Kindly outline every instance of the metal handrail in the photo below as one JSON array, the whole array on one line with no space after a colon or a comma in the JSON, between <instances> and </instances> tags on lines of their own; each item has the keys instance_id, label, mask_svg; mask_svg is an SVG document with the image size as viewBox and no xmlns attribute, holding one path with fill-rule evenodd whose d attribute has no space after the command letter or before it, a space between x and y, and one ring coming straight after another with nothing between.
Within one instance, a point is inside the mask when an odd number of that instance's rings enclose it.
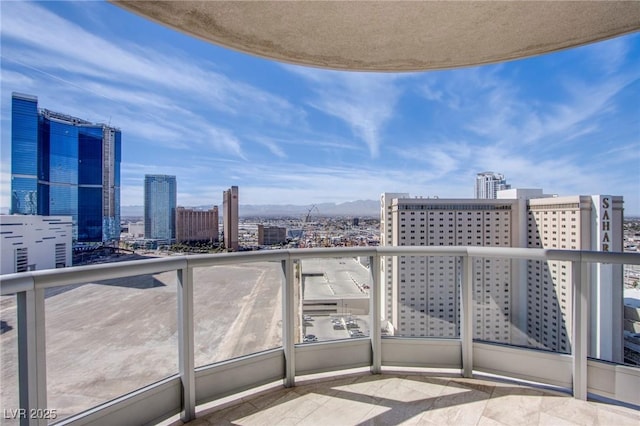
<instances>
[{"instance_id":1,"label":"metal handrail","mask_svg":"<svg viewBox=\"0 0 640 426\"><path fill-rule=\"evenodd\" d=\"M84 283L93 280L104 280L144 274L153 274L188 268L266 261L282 261L288 259L322 258L360 256L364 257L377 256L450 256L567 261L640 265L640 253L626 253L568 250L494 247L432 246L400 246L386 247L321 248L295 249L171 256L149 259L80 266L57 269L34 271L0 275L0 296L8 295L23 291Z\"/></svg>"}]
</instances>

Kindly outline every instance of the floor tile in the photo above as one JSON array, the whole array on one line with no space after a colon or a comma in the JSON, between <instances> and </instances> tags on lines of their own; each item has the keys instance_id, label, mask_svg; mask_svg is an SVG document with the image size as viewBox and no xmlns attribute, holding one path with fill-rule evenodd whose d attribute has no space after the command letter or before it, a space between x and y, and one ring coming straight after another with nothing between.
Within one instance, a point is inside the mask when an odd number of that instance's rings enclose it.
<instances>
[{"instance_id":1,"label":"floor tile","mask_svg":"<svg viewBox=\"0 0 640 426\"><path fill-rule=\"evenodd\" d=\"M476 425L479 421L490 397L489 393L474 389L465 387L459 382L450 383L440 396L436 398L431 409L425 412L421 419L421 424L446 425L450 424L461 425Z\"/></svg>"},{"instance_id":2,"label":"floor tile","mask_svg":"<svg viewBox=\"0 0 640 426\"><path fill-rule=\"evenodd\" d=\"M198 426L225 425L260 426L264 425L297 426L350 426L416 425L495 426L592 426L608 425L623 426L640 426L640 411L625 407L591 401L581 401L563 393L490 379L470 379L458 377L440 377L412 374L385 374L379 375L364 374L338 378L308 381L292 388L278 388L240 399L237 403L204 411L192 424Z\"/></svg>"},{"instance_id":3,"label":"floor tile","mask_svg":"<svg viewBox=\"0 0 640 426\"><path fill-rule=\"evenodd\" d=\"M578 426L579 424L570 421L553 415L545 412L541 412L539 416L539 426Z\"/></svg>"},{"instance_id":4,"label":"floor tile","mask_svg":"<svg viewBox=\"0 0 640 426\"><path fill-rule=\"evenodd\" d=\"M636 426L640 425L640 412L625 408L626 407L611 407L604 404L597 404L597 425L604 425L627 426Z\"/></svg>"},{"instance_id":5,"label":"floor tile","mask_svg":"<svg viewBox=\"0 0 640 426\"><path fill-rule=\"evenodd\" d=\"M541 413L545 413L564 420L583 426L592 426L597 424L597 409L595 404L573 398L569 396L565 397L547 396L543 396L540 408Z\"/></svg>"},{"instance_id":6,"label":"floor tile","mask_svg":"<svg viewBox=\"0 0 640 426\"><path fill-rule=\"evenodd\" d=\"M542 400L542 391L518 386L510 387L496 387L493 392L491 398L488 402L483 413L484 417L490 418L505 425L524 426L534 426L538 424L539 420L539 413Z\"/></svg>"}]
</instances>

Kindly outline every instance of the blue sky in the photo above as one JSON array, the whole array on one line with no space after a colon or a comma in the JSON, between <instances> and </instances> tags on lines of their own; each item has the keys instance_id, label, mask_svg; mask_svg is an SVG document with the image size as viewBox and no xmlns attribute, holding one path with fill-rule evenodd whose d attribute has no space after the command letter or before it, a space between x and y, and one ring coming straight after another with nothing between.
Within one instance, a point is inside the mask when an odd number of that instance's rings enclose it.
<instances>
[{"instance_id":1,"label":"blue sky","mask_svg":"<svg viewBox=\"0 0 640 426\"><path fill-rule=\"evenodd\" d=\"M474 174L487 170L503 173L512 187L537 188L560 195L623 194L626 215L640 215L640 33L561 52L507 63L448 71L390 74L327 71L274 62L221 48L147 21L105 2L13 2L1 1L2 84L0 205L4 212L10 201L10 98L13 91L39 96L39 106L96 122L109 122L123 131L122 205L143 205L143 175L153 173L176 175L178 184L178 205L191 206L222 203L222 191L234 184L240 187L240 204L304 204L378 199L381 192L400 192L444 198L473 197Z\"/></svg>"}]
</instances>

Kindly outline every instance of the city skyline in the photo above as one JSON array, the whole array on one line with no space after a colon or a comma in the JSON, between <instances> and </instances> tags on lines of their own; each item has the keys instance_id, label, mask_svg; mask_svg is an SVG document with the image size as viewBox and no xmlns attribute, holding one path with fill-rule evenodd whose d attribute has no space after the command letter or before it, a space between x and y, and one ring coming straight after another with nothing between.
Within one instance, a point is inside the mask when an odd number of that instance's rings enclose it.
<instances>
[{"instance_id":1,"label":"city skyline","mask_svg":"<svg viewBox=\"0 0 640 426\"><path fill-rule=\"evenodd\" d=\"M519 61L448 71L390 74L327 71L273 62L211 45L130 14L111 4L99 2L2 2L2 148L0 206L4 211L10 206L10 98L12 90L36 95L44 107L123 129L121 205L143 205L144 174L175 174L180 182L178 205L222 204L220 193L234 184L243 188L243 204L306 204L377 199L384 190L450 198L473 196L474 176L485 169L503 173L513 188L553 188L559 195L609 193L625 197L625 216L640 215L640 148L638 119L640 91L640 34L634 34L583 47Z\"/></svg>"}]
</instances>

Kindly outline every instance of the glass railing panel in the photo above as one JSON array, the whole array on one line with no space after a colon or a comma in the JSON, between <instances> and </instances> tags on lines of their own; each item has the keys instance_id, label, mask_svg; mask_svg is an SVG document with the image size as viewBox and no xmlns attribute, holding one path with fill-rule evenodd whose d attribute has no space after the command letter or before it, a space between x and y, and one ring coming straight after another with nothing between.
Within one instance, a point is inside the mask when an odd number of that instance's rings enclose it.
<instances>
[{"instance_id":1,"label":"glass railing panel","mask_svg":"<svg viewBox=\"0 0 640 426\"><path fill-rule=\"evenodd\" d=\"M461 259L455 256L386 256L381 274L382 336L457 338L460 334L460 287Z\"/></svg>"},{"instance_id":2,"label":"glass railing panel","mask_svg":"<svg viewBox=\"0 0 640 426\"><path fill-rule=\"evenodd\" d=\"M370 335L370 283L369 258L345 257L341 258L332 258L302 259L297 262L295 267L297 295L296 336L295 343L314 343L312 342L365 337Z\"/></svg>"},{"instance_id":3,"label":"glass railing panel","mask_svg":"<svg viewBox=\"0 0 640 426\"><path fill-rule=\"evenodd\" d=\"M0 399L2 411L2 420L0 423L8 425L18 425L20 422L20 412L17 410L19 406L18 375L18 336L16 295L0 296Z\"/></svg>"},{"instance_id":4,"label":"glass railing panel","mask_svg":"<svg viewBox=\"0 0 640 426\"><path fill-rule=\"evenodd\" d=\"M194 268L193 274L194 290L194 340L195 366L201 366L271 349L282 346L282 270L280 262L257 262Z\"/></svg>"},{"instance_id":5,"label":"glass railing panel","mask_svg":"<svg viewBox=\"0 0 640 426\"><path fill-rule=\"evenodd\" d=\"M615 361L624 363L624 364L640 368L640 265L622 265L622 317L623 321L621 325L622 347L622 356L614 354Z\"/></svg>"},{"instance_id":6,"label":"glass railing panel","mask_svg":"<svg viewBox=\"0 0 640 426\"><path fill-rule=\"evenodd\" d=\"M488 342L506 344L567 354L571 353L572 313L572 286L571 263L566 261L519 260L478 258L474 260L474 339Z\"/></svg>"},{"instance_id":7,"label":"glass railing panel","mask_svg":"<svg viewBox=\"0 0 640 426\"><path fill-rule=\"evenodd\" d=\"M589 291L588 320L588 358L619 364L640 367L640 265L599 263L590 263L586 267Z\"/></svg>"},{"instance_id":8,"label":"glass railing panel","mask_svg":"<svg viewBox=\"0 0 640 426\"><path fill-rule=\"evenodd\" d=\"M81 412L177 373L178 365L176 272L168 272L160 274L136 276L47 289L45 293L47 392L47 408L56 410L59 420Z\"/></svg>"},{"instance_id":9,"label":"glass railing panel","mask_svg":"<svg viewBox=\"0 0 640 426\"><path fill-rule=\"evenodd\" d=\"M513 280L512 265L510 259L489 258L472 258L472 262L473 332L473 339L508 344L512 343L512 316L516 302L513 298L512 284Z\"/></svg>"}]
</instances>

